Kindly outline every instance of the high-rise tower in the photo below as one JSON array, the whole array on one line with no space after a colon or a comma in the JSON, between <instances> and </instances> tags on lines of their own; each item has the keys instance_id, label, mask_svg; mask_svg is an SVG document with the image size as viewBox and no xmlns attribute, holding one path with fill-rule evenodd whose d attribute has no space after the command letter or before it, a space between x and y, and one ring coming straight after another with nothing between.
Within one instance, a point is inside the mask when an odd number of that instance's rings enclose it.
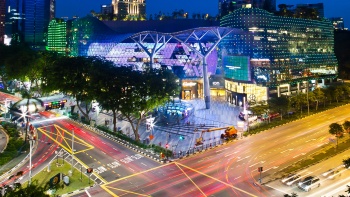
<instances>
[{"instance_id":1,"label":"high-rise tower","mask_svg":"<svg viewBox=\"0 0 350 197\"><path fill-rule=\"evenodd\" d=\"M24 24L24 41L32 47L35 48L41 48L45 46L45 41L47 32L47 28L50 20L51 12L50 5L52 1L53 0L24 0L24 4L23 2L24 8L25 17Z\"/></svg>"},{"instance_id":2,"label":"high-rise tower","mask_svg":"<svg viewBox=\"0 0 350 197\"><path fill-rule=\"evenodd\" d=\"M146 0L112 0L112 4L114 8L114 15L115 13L118 17L118 20L126 20L124 19L130 20L134 19L136 20L141 19L145 19L146 15Z\"/></svg>"},{"instance_id":3,"label":"high-rise tower","mask_svg":"<svg viewBox=\"0 0 350 197\"><path fill-rule=\"evenodd\" d=\"M242 8L258 8L266 10L269 12L273 12L272 13L276 11L276 0L219 0L219 14L220 16L224 16L232 12L237 9Z\"/></svg>"},{"instance_id":4,"label":"high-rise tower","mask_svg":"<svg viewBox=\"0 0 350 197\"><path fill-rule=\"evenodd\" d=\"M0 44L3 44L4 43L5 31L5 21L6 5L6 0L0 0Z\"/></svg>"}]
</instances>

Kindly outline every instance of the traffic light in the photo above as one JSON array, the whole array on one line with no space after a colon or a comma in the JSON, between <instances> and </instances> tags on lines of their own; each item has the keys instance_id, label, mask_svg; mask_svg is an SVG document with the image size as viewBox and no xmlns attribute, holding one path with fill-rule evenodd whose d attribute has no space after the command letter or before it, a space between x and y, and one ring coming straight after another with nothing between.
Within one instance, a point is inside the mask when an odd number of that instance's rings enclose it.
<instances>
[{"instance_id":1,"label":"traffic light","mask_svg":"<svg viewBox=\"0 0 350 197\"><path fill-rule=\"evenodd\" d=\"M88 168L87 170L87 174L88 172L89 174L93 172L93 168Z\"/></svg>"}]
</instances>

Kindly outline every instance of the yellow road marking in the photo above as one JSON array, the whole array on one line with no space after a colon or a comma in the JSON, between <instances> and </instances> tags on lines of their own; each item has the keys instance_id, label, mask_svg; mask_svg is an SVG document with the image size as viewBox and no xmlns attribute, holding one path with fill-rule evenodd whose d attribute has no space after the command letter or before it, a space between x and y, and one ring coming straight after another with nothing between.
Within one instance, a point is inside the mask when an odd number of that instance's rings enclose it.
<instances>
[{"instance_id":1,"label":"yellow road marking","mask_svg":"<svg viewBox=\"0 0 350 197\"><path fill-rule=\"evenodd\" d=\"M108 188L121 191L128 193L133 194L140 196L145 196L149 197L151 195L146 195L134 192L121 189L114 188L109 186L104 186L107 188Z\"/></svg>"},{"instance_id":2,"label":"yellow road marking","mask_svg":"<svg viewBox=\"0 0 350 197\"><path fill-rule=\"evenodd\" d=\"M127 176L124 177L110 182L105 184L105 185L108 184L114 183L119 181L122 180L135 176L137 176L137 175L145 173L150 171L155 170L159 168L160 168L170 165L175 164L173 163L169 163L161 166L156 167L140 172Z\"/></svg>"},{"instance_id":3,"label":"yellow road marking","mask_svg":"<svg viewBox=\"0 0 350 197\"><path fill-rule=\"evenodd\" d=\"M72 149L70 145L66 140L66 139L70 139L62 135L62 131L65 131L67 134L72 136L72 134L66 130L58 126L59 125L50 125L53 126L56 130L57 134L47 130L47 126L38 128L37 129L49 138L55 142L71 154L73 153ZM80 144L87 147L88 148L79 151L75 151L74 154L76 154L90 150L94 148L95 147L87 143L83 140L77 137L75 137L75 141L74 143ZM63 144L55 140L59 137L57 136L61 136L61 138L67 143ZM52 134L56 135L56 139L55 139L48 134L48 133L52 133Z\"/></svg>"},{"instance_id":4,"label":"yellow road marking","mask_svg":"<svg viewBox=\"0 0 350 197\"><path fill-rule=\"evenodd\" d=\"M119 197L117 195L110 190L105 187L104 185L100 185L100 187L106 191L114 197Z\"/></svg>"},{"instance_id":5,"label":"yellow road marking","mask_svg":"<svg viewBox=\"0 0 350 197\"><path fill-rule=\"evenodd\" d=\"M102 181L105 183L109 182L107 181L98 174L94 172L92 173ZM88 166L79 159L74 156L77 161L82 164L85 168L90 168Z\"/></svg>"},{"instance_id":6,"label":"yellow road marking","mask_svg":"<svg viewBox=\"0 0 350 197\"><path fill-rule=\"evenodd\" d=\"M180 163L174 162L181 166L189 169L193 171L203 175L207 177L217 181L227 186L242 192L251 196L256 197L258 197L250 193L238 188L227 183L213 177L203 173L187 166Z\"/></svg>"},{"instance_id":7,"label":"yellow road marking","mask_svg":"<svg viewBox=\"0 0 350 197\"><path fill-rule=\"evenodd\" d=\"M178 166L176 162L175 165L184 173L182 174L186 174L185 175L195 186L195 188L196 186L198 190L205 196L207 196L198 186L187 174L183 171L183 169Z\"/></svg>"}]
</instances>

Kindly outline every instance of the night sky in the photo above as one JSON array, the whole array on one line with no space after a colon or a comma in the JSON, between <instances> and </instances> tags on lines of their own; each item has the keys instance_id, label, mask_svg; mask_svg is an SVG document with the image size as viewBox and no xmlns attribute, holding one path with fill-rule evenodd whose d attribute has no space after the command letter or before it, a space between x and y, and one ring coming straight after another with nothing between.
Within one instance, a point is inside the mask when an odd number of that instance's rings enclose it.
<instances>
[{"instance_id":1,"label":"night sky","mask_svg":"<svg viewBox=\"0 0 350 197\"><path fill-rule=\"evenodd\" d=\"M147 14L152 14L157 13L160 11L171 14L174 10L178 9L182 9L186 12L189 12L191 18L191 13L208 13L213 16L217 14L218 10L218 0L147 0ZM57 7L56 12L56 17L67 16L71 18L74 14L75 15L82 17L90 13L91 9L97 12L100 12L100 5L105 4L111 4L112 0L56 0ZM346 27L350 28L350 0L277 0L277 5L283 3L289 4L308 3L324 3L325 11L325 17L343 17Z\"/></svg>"}]
</instances>

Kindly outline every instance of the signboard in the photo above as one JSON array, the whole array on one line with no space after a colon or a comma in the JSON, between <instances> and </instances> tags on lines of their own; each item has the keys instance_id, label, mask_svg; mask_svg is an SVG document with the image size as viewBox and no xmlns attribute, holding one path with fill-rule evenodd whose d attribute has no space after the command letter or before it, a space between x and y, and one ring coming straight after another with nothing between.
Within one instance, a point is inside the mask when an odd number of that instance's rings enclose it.
<instances>
[{"instance_id":1,"label":"signboard","mask_svg":"<svg viewBox=\"0 0 350 197\"><path fill-rule=\"evenodd\" d=\"M224 56L223 58L223 62L225 77L226 78L243 81L251 81L250 61L250 60L249 56Z\"/></svg>"},{"instance_id":2,"label":"signboard","mask_svg":"<svg viewBox=\"0 0 350 197\"><path fill-rule=\"evenodd\" d=\"M57 174L51 178L49 182L51 188L52 187L53 187L59 183L61 179L61 173L59 173Z\"/></svg>"}]
</instances>

